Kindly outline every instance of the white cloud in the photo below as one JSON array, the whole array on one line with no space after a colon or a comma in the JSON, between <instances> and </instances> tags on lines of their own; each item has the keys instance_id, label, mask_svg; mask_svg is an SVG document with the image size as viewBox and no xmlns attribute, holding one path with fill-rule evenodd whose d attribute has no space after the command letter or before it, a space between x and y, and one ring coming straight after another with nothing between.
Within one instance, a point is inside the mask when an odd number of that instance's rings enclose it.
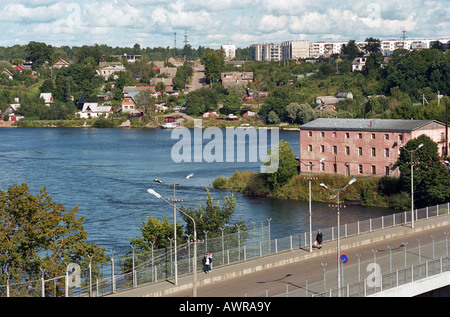
<instances>
[{"instance_id":1,"label":"white cloud","mask_svg":"<svg viewBox=\"0 0 450 317\"><path fill-rule=\"evenodd\" d=\"M276 43L292 39L306 39L313 41L325 39L360 40L370 36L385 38L400 38L403 27L408 31L407 37L437 37L450 36L450 0L392 0L388 1L374 0L322 0L318 1L302 0L102 0L7 0L0 3L0 24L5 31L0 34L0 45L13 45L18 41L26 44L30 40L50 41L67 45L89 44L93 41L114 46L119 43L140 42L142 46L173 46L173 31L180 35L178 43L182 43L181 34L186 30L189 36L189 41L194 47L199 45L208 46L221 42L228 43L239 43L242 47L253 43L270 41Z\"/></svg>"}]
</instances>

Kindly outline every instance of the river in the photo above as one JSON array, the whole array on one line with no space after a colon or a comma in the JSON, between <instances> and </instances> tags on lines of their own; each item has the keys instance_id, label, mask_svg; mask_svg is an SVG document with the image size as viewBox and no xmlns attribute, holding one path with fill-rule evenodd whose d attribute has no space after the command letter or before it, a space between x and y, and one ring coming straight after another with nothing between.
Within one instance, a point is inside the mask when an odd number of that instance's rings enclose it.
<instances>
[{"instance_id":1,"label":"river","mask_svg":"<svg viewBox=\"0 0 450 317\"><path fill-rule=\"evenodd\" d=\"M172 207L147 193L147 188L152 188L168 199L173 196L173 189L153 181L156 177L167 183L177 183L189 174L194 173L193 177L177 187L176 195L189 208L205 202L207 186L215 200L223 200L224 196L232 194L228 191L213 190L211 184L217 176L231 176L234 171L252 170L259 171L261 162L252 162L247 153L245 162L206 162L204 156L202 162L197 162L193 153L191 162L174 163L172 149L180 144L181 137L171 138L173 130L155 129L105 129L83 128L15 128L11 129L0 129L1 144L0 153L0 190L5 191L14 184L27 183L32 194L37 194L42 187L46 187L48 193L54 201L61 203L68 209L79 206L78 216L86 216L84 224L90 242L97 243L108 250L112 249L122 255L130 249L129 239L140 235L141 221L150 216L160 219L166 216L172 221ZM233 219L244 221L251 230L254 222L259 226L271 219L271 238L279 238L309 230L308 203L299 201L248 198L238 193L234 193L237 203ZM342 223L377 217L393 213L391 209L349 206L341 214ZM313 203L313 229L335 226L335 211L323 203ZM295 155L299 155L299 133L295 131L279 131L279 138L289 142ZM206 139L202 145L203 151L210 140ZM237 141L234 149L240 149ZM224 155L229 148L224 146ZM245 143L249 149L249 139Z\"/></svg>"}]
</instances>

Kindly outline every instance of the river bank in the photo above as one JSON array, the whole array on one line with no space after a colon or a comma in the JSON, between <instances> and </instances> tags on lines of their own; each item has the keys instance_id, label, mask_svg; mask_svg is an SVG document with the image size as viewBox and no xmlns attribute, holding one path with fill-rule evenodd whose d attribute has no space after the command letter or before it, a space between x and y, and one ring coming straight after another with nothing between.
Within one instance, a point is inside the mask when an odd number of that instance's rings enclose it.
<instances>
[{"instance_id":1,"label":"river bank","mask_svg":"<svg viewBox=\"0 0 450 317\"><path fill-rule=\"evenodd\" d=\"M282 130L298 130L298 124L292 124L282 123L278 125L269 125L262 121L251 118L241 118L240 120L230 121L219 118L205 118L199 117L197 118L189 116L182 112L177 112L154 117L129 118L125 116L121 117L116 116L108 119L100 118L75 119L65 120L31 120L9 121L0 121L0 128L4 127L13 128L88 128L92 127L97 128L103 127L112 128L158 128L161 124L165 123L165 117L173 115L181 115L185 118L184 127L189 128L198 127L194 124L194 120L202 120L202 128L215 127L219 128L236 127L274 128Z\"/></svg>"},{"instance_id":2,"label":"river bank","mask_svg":"<svg viewBox=\"0 0 450 317\"><path fill-rule=\"evenodd\" d=\"M336 203L336 195L319 186L320 183L324 183L330 188L341 188L347 184L350 178L341 175L319 174L299 174L295 176L285 185L275 192L270 191L265 185L263 174L255 173L251 171L245 171L241 172L236 172L228 178L224 176L217 177L213 184L214 188L224 190L228 190L241 193L248 197L263 197L274 198L284 200L290 200L309 201L309 179L311 179L311 200L314 202L325 202ZM356 177L357 181L341 193L340 199L341 203L345 201L352 204L360 204L363 206L395 208L403 209L400 206L402 197L399 197L398 185L399 179L394 177L368 177Z\"/></svg>"}]
</instances>

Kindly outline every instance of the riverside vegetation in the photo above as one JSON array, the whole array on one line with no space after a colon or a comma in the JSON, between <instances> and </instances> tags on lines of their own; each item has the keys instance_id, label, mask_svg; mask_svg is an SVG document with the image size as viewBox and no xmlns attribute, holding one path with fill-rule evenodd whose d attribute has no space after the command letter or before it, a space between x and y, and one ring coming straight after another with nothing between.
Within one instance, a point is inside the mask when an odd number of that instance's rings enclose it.
<instances>
[{"instance_id":1,"label":"riverside vegetation","mask_svg":"<svg viewBox=\"0 0 450 317\"><path fill-rule=\"evenodd\" d=\"M410 140L402 150L396 163L400 171L400 177L393 177L389 176L379 177L365 176L357 177L357 182L347 188L341 195L341 200L355 200L366 206L384 206L393 208L397 210L405 210L410 208L411 199L410 192L410 170L408 150L415 149L421 142L425 145L415 153L416 163L414 167L414 182L415 204L417 208L448 202L450 198L450 186L448 186L450 177L450 170L440 162L437 146L429 137L422 135L416 139ZM298 174L296 161L293 152L288 143L282 140L279 144L279 168L277 172L270 174L256 173L252 171L234 172L231 177L220 176L215 179L212 185L217 189L226 189L239 192L249 197L267 197L283 199L292 199L305 201L309 200L309 189L308 178L313 177L312 183L311 200L325 202L335 200L335 195L331 195L328 191L319 188L319 183L324 183L333 188L342 188L351 178L342 175L324 174Z\"/></svg>"}]
</instances>

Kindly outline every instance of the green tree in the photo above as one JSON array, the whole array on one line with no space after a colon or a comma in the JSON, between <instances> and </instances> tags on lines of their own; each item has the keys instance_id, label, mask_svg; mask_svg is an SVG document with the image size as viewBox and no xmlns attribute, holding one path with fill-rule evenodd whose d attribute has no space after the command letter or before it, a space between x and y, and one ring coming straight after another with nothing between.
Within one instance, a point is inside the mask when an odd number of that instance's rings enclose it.
<instances>
[{"instance_id":1,"label":"green tree","mask_svg":"<svg viewBox=\"0 0 450 317\"><path fill-rule=\"evenodd\" d=\"M221 228L224 228L224 233L232 233L237 232L236 224L240 226L240 230L246 230L246 227L244 223L240 221L236 222L232 222L232 218L236 204L236 200L234 196L230 197L226 196L221 206L219 205L219 201L215 202L208 189L206 189L207 193L206 203L202 205L198 204L197 209L187 209L182 206L182 210L196 221L197 239L205 239L204 231L208 231L208 238L221 235ZM182 213L182 217L186 224L186 234L190 234L192 237L193 231L193 223L191 219Z\"/></svg>"},{"instance_id":2,"label":"green tree","mask_svg":"<svg viewBox=\"0 0 450 317\"><path fill-rule=\"evenodd\" d=\"M289 146L289 142L281 140L276 146L268 151L268 156L274 155L278 155L279 165L277 171L273 173L269 173L267 176L267 185L272 191L276 191L289 182L292 177L297 174L297 163L294 156L292 148ZM270 165L273 159L265 163L265 165Z\"/></svg>"},{"instance_id":3,"label":"green tree","mask_svg":"<svg viewBox=\"0 0 450 317\"><path fill-rule=\"evenodd\" d=\"M241 105L242 105L239 97L233 94L228 94L224 99L223 104L223 108L220 109L220 113L227 115L230 114L237 114L237 113L240 109Z\"/></svg>"},{"instance_id":4,"label":"green tree","mask_svg":"<svg viewBox=\"0 0 450 317\"><path fill-rule=\"evenodd\" d=\"M400 167L400 183L403 191L410 192L411 188L411 155L409 151L417 149L420 144L424 145L413 153L412 160L414 164L413 168L414 176L414 192L415 206L418 208L447 202L450 197L450 185L449 187L450 174L449 170L440 162L437 145L427 135L421 135L417 138L409 141L401 151L396 164Z\"/></svg>"},{"instance_id":5,"label":"green tree","mask_svg":"<svg viewBox=\"0 0 450 317\"><path fill-rule=\"evenodd\" d=\"M216 91L208 87L203 87L203 88L193 91L186 95L186 106L187 114L196 116L200 114L217 108L218 99L218 95Z\"/></svg>"},{"instance_id":6,"label":"green tree","mask_svg":"<svg viewBox=\"0 0 450 317\"><path fill-rule=\"evenodd\" d=\"M95 244L86 243L87 235L84 229L83 224L85 217L76 218L78 206L66 211L63 205L52 201L44 188L35 196L29 193L29 187L25 184L11 186L6 192L0 190L0 285L5 285L9 273L10 284L39 279L41 275L41 269L45 269L45 279L64 275L68 263L78 263L82 269L88 267L89 261L88 255L92 257L92 261L95 277L100 275L97 265L107 262L104 253L104 249ZM57 290L51 290L59 295L64 293L60 285ZM50 283L51 288L56 286Z\"/></svg>"},{"instance_id":7,"label":"green tree","mask_svg":"<svg viewBox=\"0 0 450 317\"><path fill-rule=\"evenodd\" d=\"M39 68L46 62L52 63L53 51L53 47L44 43L32 41L31 40L25 48L26 56L26 60L31 60L33 63L33 68Z\"/></svg>"},{"instance_id":8,"label":"green tree","mask_svg":"<svg viewBox=\"0 0 450 317\"><path fill-rule=\"evenodd\" d=\"M206 82L209 83L213 82L217 82L220 78L221 73L224 67L224 61L220 54L213 50L209 50L203 57L200 62L205 66L205 74Z\"/></svg>"},{"instance_id":9,"label":"green tree","mask_svg":"<svg viewBox=\"0 0 450 317\"><path fill-rule=\"evenodd\" d=\"M147 217L145 222L141 219L142 225L140 228L142 236L130 239L130 243L140 251L150 251L153 243L154 243L154 248L156 249L169 247L169 238L173 239L174 235L174 224L169 222L168 218L165 216L163 220L159 220L153 217ZM183 229L181 223L177 221L177 239L179 243L183 243L182 237L183 235Z\"/></svg>"}]
</instances>

